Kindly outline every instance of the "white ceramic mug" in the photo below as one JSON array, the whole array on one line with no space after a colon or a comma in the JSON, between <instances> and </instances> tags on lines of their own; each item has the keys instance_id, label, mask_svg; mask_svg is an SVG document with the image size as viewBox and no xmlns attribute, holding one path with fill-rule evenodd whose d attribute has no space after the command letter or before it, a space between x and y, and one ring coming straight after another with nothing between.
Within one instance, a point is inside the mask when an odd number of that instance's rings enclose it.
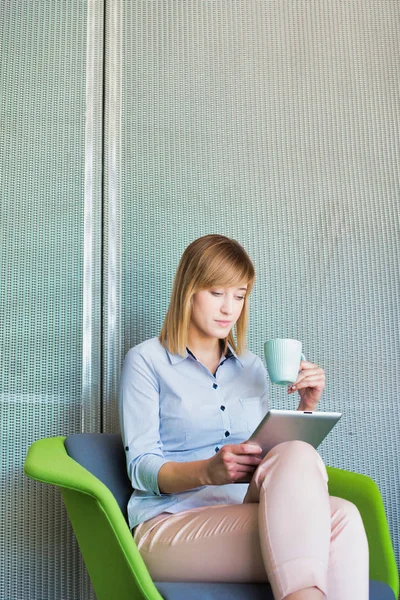
<instances>
[{"instance_id":1,"label":"white ceramic mug","mask_svg":"<svg viewBox=\"0 0 400 600\"><path fill-rule=\"evenodd\" d=\"M297 379L300 366L300 361L306 359L302 353L302 344L299 340L289 339L274 339L267 341L264 345L264 350L267 368L270 378L272 383L285 386L294 383Z\"/></svg>"}]
</instances>

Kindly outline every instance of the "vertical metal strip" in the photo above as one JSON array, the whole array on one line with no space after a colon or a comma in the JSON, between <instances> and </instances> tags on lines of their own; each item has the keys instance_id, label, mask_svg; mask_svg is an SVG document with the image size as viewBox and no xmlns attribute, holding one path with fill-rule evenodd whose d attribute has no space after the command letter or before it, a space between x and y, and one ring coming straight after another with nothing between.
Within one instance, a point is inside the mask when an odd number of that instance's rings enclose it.
<instances>
[{"instance_id":1,"label":"vertical metal strip","mask_svg":"<svg viewBox=\"0 0 400 600\"><path fill-rule=\"evenodd\" d=\"M104 272L108 278L105 283L104 296L106 307L106 322L104 326L103 369L103 430L108 431L115 430L118 425L117 395L122 356L121 331L121 205L120 188L122 88L122 0L108 0L106 14L106 76L107 80L105 124L106 141L105 164L107 218L106 223L105 265Z\"/></svg>"},{"instance_id":2,"label":"vertical metal strip","mask_svg":"<svg viewBox=\"0 0 400 600\"><path fill-rule=\"evenodd\" d=\"M87 432L100 430L101 351L101 259L102 195L102 105L104 10L104 0L88 0L87 9L86 93L85 136L85 176L84 199L84 249L83 312L82 385L82 409L81 430Z\"/></svg>"}]
</instances>

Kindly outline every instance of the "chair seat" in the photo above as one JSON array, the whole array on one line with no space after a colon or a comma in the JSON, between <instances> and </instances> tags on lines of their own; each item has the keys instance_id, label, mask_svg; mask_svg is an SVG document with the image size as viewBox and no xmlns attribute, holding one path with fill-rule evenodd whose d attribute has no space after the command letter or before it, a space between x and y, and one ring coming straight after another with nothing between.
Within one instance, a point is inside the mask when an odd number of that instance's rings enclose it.
<instances>
[{"instance_id":1,"label":"chair seat","mask_svg":"<svg viewBox=\"0 0 400 600\"><path fill-rule=\"evenodd\" d=\"M171 582L155 582L157 588L164 600L274 600L271 588L269 584L234 583L193 583Z\"/></svg>"},{"instance_id":2,"label":"chair seat","mask_svg":"<svg viewBox=\"0 0 400 600\"><path fill-rule=\"evenodd\" d=\"M155 584L157 588L164 600L274 600L270 586L266 584L210 583L189 583L167 582L160 582ZM382 582L374 581L370 581L370 589L369 600L395 600L394 594L390 587Z\"/></svg>"}]
</instances>

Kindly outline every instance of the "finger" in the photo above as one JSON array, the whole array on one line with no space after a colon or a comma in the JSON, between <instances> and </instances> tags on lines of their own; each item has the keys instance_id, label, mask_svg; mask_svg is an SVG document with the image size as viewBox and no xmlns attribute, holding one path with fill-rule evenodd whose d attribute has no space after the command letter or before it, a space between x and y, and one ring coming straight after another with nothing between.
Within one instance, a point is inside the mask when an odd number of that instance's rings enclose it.
<instances>
[{"instance_id":1,"label":"finger","mask_svg":"<svg viewBox=\"0 0 400 600\"><path fill-rule=\"evenodd\" d=\"M322 370L316 369L312 369L314 370L305 371L301 371L298 376L296 382L295 380L294 385L296 385L302 381L302 380L312 378L318 378L322 380L320 381L325 381L325 374Z\"/></svg>"},{"instance_id":2,"label":"finger","mask_svg":"<svg viewBox=\"0 0 400 600\"><path fill-rule=\"evenodd\" d=\"M240 466L240 467L233 469L233 468L228 470L226 474L228 478L231 482L240 480L243 478L247 478L252 476L256 469L256 467L254 466Z\"/></svg>"},{"instance_id":3,"label":"finger","mask_svg":"<svg viewBox=\"0 0 400 600\"><path fill-rule=\"evenodd\" d=\"M300 370L307 370L315 368L323 371L323 368L316 364L312 363L309 361L301 361L300 364Z\"/></svg>"},{"instance_id":4,"label":"finger","mask_svg":"<svg viewBox=\"0 0 400 600\"><path fill-rule=\"evenodd\" d=\"M237 472L234 476L234 481L239 482L249 482L254 474L255 470L255 468L251 468L253 469L248 470L245 472Z\"/></svg>"},{"instance_id":5,"label":"finger","mask_svg":"<svg viewBox=\"0 0 400 600\"><path fill-rule=\"evenodd\" d=\"M253 473L255 470L257 466L258 465L241 465L236 469L236 473Z\"/></svg>"},{"instance_id":6,"label":"finger","mask_svg":"<svg viewBox=\"0 0 400 600\"><path fill-rule=\"evenodd\" d=\"M303 369L299 371L299 377L303 377L308 376L314 374L319 374L325 376L325 374L324 370L316 365L313 365L312 368Z\"/></svg>"},{"instance_id":7,"label":"finger","mask_svg":"<svg viewBox=\"0 0 400 600\"><path fill-rule=\"evenodd\" d=\"M229 454L231 455L227 455L223 461L226 467L232 469L246 467L244 466L256 467L262 462L262 458L257 456L251 455L235 455Z\"/></svg>"},{"instance_id":8,"label":"finger","mask_svg":"<svg viewBox=\"0 0 400 600\"><path fill-rule=\"evenodd\" d=\"M250 442L244 442L244 443L233 446L236 449L235 454L259 454L263 451L262 450L257 444Z\"/></svg>"},{"instance_id":9,"label":"finger","mask_svg":"<svg viewBox=\"0 0 400 600\"><path fill-rule=\"evenodd\" d=\"M249 455L240 455L236 457L235 463L242 466L245 465L254 465L258 466L262 461L262 458L257 456Z\"/></svg>"},{"instance_id":10,"label":"finger","mask_svg":"<svg viewBox=\"0 0 400 600\"><path fill-rule=\"evenodd\" d=\"M311 378L309 379L305 379L288 386L287 392L290 394L295 392L299 390L308 388L324 390L326 383L324 379L317 378L313 379Z\"/></svg>"},{"instance_id":11,"label":"finger","mask_svg":"<svg viewBox=\"0 0 400 600\"><path fill-rule=\"evenodd\" d=\"M290 392L297 391L301 389L311 388L314 389L323 389L325 384L325 381L320 379L321 378L307 378L295 383L295 384L289 387Z\"/></svg>"},{"instance_id":12,"label":"finger","mask_svg":"<svg viewBox=\"0 0 400 600\"><path fill-rule=\"evenodd\" d=\"M324 384L326 383L326 379L325 374L318 371L312 371L314 372L309 372L306 374L303 372L299 373L299 375L296 381L291 385L288 387L294 387L305 381L318 381Z\"/></svg>"}]
</instances>

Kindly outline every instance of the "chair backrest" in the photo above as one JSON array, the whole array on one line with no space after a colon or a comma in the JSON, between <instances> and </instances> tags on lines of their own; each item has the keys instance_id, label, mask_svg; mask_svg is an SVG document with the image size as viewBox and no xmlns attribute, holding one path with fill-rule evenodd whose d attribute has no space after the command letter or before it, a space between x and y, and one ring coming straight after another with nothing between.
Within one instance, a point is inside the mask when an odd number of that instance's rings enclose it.
<instances>
[{"instance_id":1,"label":"chair backrest","mask_svg":"<svg viewBox=\"0 0 400 600\"><path fill-rule=\"evenodd\" d=\"M65 441L65 447L68 455L99 479L108 487L115 497L123 515L127 520L127 505L133 490L127 474L126 465L126 458L122 443L121 435L117 434L99 434L90 433L86 434L74 434L67 437Z\"/></svg>"}]
</instances>

